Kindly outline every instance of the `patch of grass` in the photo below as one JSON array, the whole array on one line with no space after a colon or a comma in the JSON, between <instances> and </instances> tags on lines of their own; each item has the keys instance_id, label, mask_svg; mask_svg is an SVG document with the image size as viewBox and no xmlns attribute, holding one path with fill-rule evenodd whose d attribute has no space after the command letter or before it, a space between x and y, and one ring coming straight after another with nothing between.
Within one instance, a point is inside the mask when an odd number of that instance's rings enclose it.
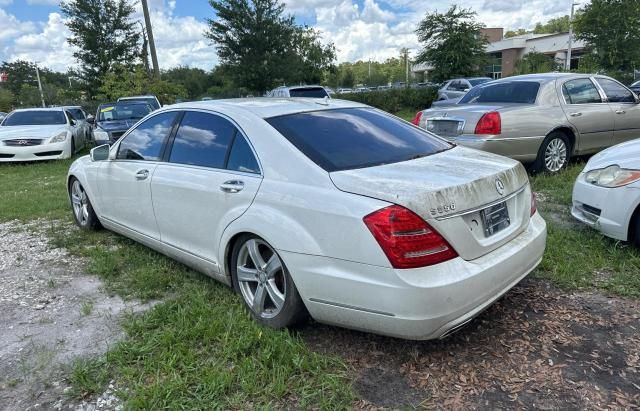
<instances>
[{"instance_id":1,"label":"patch of grass","mask_svg":"<svg viewBox=\"0 0 640 411\"><path fill-rule=\"evenodd\" d=\"M83 316L87 316L91 314L93 310L94 306L94 302L91 300L86 300L81 303L80 312L82 317Z\"/></svg>"},{"instance_id":2,"label":"patch of grass","mask_svg":"<svg viewBox=\"0 0 640 411\"><path fill-rule=\"evenodd\" d=\"M554 175L539 175L531 178L534 191L543 194L544 200L538 203L538 209L547 222L548 234L546 252L542 263L535 273L539 277L545 278L565 289L597 289L616 295L635 297L640 297L640 251L627 244L604 237L598 232L587 227L573 218L570 213L573 183L584 167L583 163L572 164L565 172Z\"/></svg>"}]
</instances>

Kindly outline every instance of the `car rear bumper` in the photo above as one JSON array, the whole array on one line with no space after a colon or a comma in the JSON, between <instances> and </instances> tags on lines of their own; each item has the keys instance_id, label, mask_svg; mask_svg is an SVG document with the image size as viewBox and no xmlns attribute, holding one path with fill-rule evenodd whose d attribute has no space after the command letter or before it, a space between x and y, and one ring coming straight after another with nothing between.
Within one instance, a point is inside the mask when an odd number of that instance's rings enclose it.
<instances>
[{"instance_id":1,"label":"car rear bumper","mask_svg":"<svg viewBox=\"0 0 640 411\"><path fill-rule=\"evenodd\" d=\"M627 242L629 225L632 215L640 203L640 185L636 184L615 188L606 188L587 183L584 179L584 174L581 174L576 180L573 191L573 197L571 214L578 220L612 238Z\"/></svg>"},{"instance_id":2,"label":"car rear bumper","mask_svg":"<svg viewBox=\"0 0 640 411\"><path fill-rule=\"evenodd\" d=\"M321 322L374 333L409 339L423 340L443 337L475 317L530 273L541 261L546 241L546 223L536 212L525 231L508 243L486 255L471 261L458 258L434 266L416 269L400 270L329 258L279 251L290 271L294 281L312 317Z\"/></svg>"},{"instance_id":3,"label":"car rear bumper","mask_svg":"<svg viewBox=\"0 0 640 411\"><path fill-rule=\"evenodd\" d=\"M62 142L60 143L46 144L31 146L20 147L0 145L0 162L16 162L39 161L46 160L70 158L71 154L68 146L68 142Z\"/></svg>"},{"instance_id":4,"label":"car rear bumper","mask_svg":"<svg viewBox=\"0 0 640 411\"><path fill-rule=\"evenodd\" d=\"M494 137L481 137L470 135L461 135L456 137L444 137L449 141L459 145L509 157L525 163L535 161L540 147L545 137L541 136L512 138L498 136Z\"/></svg>"}]
</instances>

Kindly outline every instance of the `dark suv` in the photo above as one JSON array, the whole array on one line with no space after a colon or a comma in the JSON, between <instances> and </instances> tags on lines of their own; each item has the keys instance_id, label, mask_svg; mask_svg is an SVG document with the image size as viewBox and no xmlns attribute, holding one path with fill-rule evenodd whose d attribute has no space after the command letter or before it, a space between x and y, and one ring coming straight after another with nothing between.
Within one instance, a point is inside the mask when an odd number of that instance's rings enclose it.
<instances>
[{"instance_id":1,"label":"dark suv","mask_svg":"<svg viewBox=\"0 0 640 411\"><path fill-rule=\"evenodd\" d=\"M93 134L96 145L108 144L112 144L120 138L125 132L154 109L146 102L129 102L105 103L99 106L96 113Z\"/></svg>"}]
</instances>

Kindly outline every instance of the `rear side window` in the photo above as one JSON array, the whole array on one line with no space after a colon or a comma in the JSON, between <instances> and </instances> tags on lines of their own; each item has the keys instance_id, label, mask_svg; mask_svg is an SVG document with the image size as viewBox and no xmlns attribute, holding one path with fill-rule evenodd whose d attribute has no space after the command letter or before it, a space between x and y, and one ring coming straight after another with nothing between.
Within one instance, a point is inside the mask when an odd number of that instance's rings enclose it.
<instances>
[{"instance_id":1,"label":"rear side window","mask_svg":"<svg viewBox=\"0 0 640 411\"><path fill-rule=\"evenodd\" d=\"M412 125L373 109L361 108L326 110L294 114L270 118L265 120L309 158L328 172L367 167L404 161L429 155L449 149L453 146Z\"/></svg>"},{"instance_id":2,"label":"rear side window","mask_svg":"<svg viewBox=\"0 0 640 411\"><path fill-rule=\"evenodd\" d=\"M169 158L169 162L215 168L224 168L226 158L229 147L236 132L235 126L226 119L216 115L206 113L189 111L185 113L175 137Z\"/></svg>"},{"instance_id":3,"label":"rear side window","mask_svg":"<svg viewBox=\"0 0 640 411\"><path fill-rule=\"evenodd\" d=\"M460 100L459 104L490 103L509 103L534 104L536 100L540 85L538 82L524 81L513 81L511 82L504 82L478 86L472 89Z\"/></svg>"},{"instance_id":4,"label":"rear side window","mask_svg":"<svg viewBox=\"0 0 640 411\"><path fill-rule=\"evenodd\" d=\"M303 97L318 98L322 98L329 95L328 94L325 89L321 87L317 87L313 88L309 88L291 89L289 91L290 97Z\"/></svg>"},{"instance_id":5,"label":"rear side window","mask_svg":"<svg viewBox=\"0 0 640 411\"><path fill-rule=\"evenodd\" d=\"M563 84L562 89L565 100L568 104L584 104L601 103L602 101L600 94L590 79L582 78L584 79L577 79L568 81Z\"/></svg>"},{"instance_id":6,"label":"rear side window","mask_svg":"<svg viewBox=\"0 0 640 411\"><path fill-rule=\"evenodd\" d=\"M249 145L243 136L237 133L234 140L229 156L226 169L230 170L251 173L259 173L260 171L257 161Z\"/></svg>"},{"instance_id":7,"label":"rear side window","mask_svg":"<svg viewBox=\"0 0 640 411\"><path fill-rule=\"evenodd\" d=\"M117 159L143 160L152 161L159 161L161 154L163 145L170 133L176 118L178 112L165 112L152 117L141 123L123 139L118 149Z\"/></svg>"},{"instance_id":8,"label":"rear side window","mask_svg":"<svg viewBox=\"0 0 640 411\"><path fill-rule=\"evenodd\" d=\"M609 102L616 103L634 103L635 99L631 91L626 88L617 82L610 79L604 78L597 78L598 82L603 89L606 95Z\"/></svg>"}]
</instances>

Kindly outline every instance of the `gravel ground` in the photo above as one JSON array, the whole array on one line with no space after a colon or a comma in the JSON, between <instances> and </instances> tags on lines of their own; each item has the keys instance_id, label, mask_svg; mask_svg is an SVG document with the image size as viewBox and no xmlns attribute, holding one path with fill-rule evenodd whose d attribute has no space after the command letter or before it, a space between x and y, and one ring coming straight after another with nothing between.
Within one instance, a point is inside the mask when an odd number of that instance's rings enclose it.
<instances>
[{"instance_id":1,"label":"gravel ground","mask_svg":"<svg viewBox=\"0 0 640 411\"><path fill-rule=\"evenodd\" d=\"M114 394L114 381L104 394L90 401L76 403L70 397L66 374L73 359L99 356L123 336L118 319L124 312L141 310L147 307L136 302L125 302L118 297L104 294L100 280L83 272L84 263L80 258L68 256L64 250L50 247L44 232L50 222L39 220L25 225L14 222L0 224L0 327L3 331L0 335L0 410L70 409L89 410L113 410L122 408Z\"/></svg>"},{"instance_id":2,"label":"gravel ground","mask_svg":"<svg viewBox=\"0 0 640 411\"><path fill-rule=\"evenodd\" d=\"M416 342L398 340L314 324L304 329L302 335L314 349L339 355L350 365L359 401L354 407L364 409L418 407L433 409L576 409L637 409L640 404L640 301L607 297L594 293L565 293L541 280L528 278L461 331L442 341Z\"/></svg>"}]
</instances>

